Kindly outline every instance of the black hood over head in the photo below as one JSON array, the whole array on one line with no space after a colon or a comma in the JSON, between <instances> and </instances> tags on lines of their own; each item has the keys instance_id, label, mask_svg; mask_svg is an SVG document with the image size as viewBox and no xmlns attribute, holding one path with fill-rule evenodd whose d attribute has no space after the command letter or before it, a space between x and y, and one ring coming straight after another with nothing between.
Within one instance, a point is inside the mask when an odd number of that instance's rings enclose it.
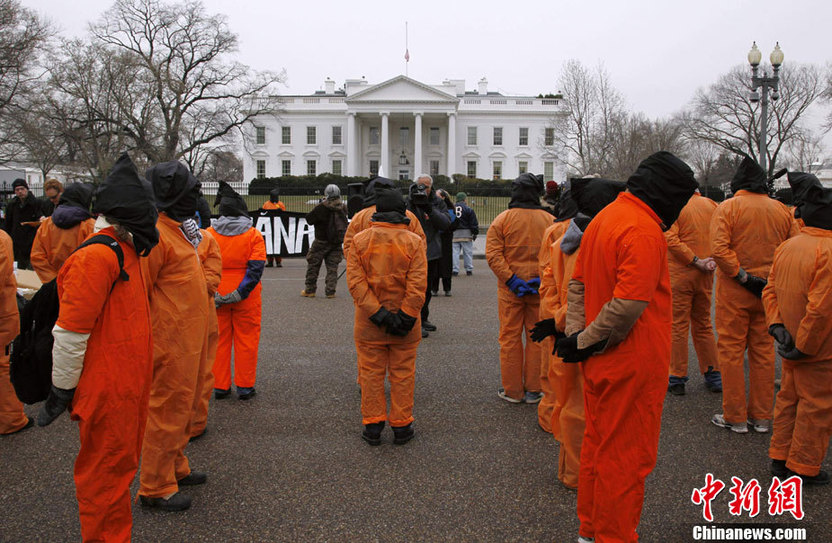
<instances>
[{"instance_id":1,"label":"black hood over head","mask_svg":"<svg viewBox=\"0 0 832 543\"><path fill-rule=\"evenodd\" d=\"M508 208L541 209L540 198L544 191L543 175L536 175L529 173L523 173L512 182L511 189L511 199Z\"/></svg>"},{"instance_id":2,"label":"black hood over head","mask_svg":"<svg viewBox=\"0 0 832 543\"><path fill-rule=\"evenodd\" d=\"M133 237L133 244L139 256L147 256L159 240L159 233L156 226L158 215L152 188L148 182L140 177L133 162L126 152L121 155L104 181L99 185L94 194L93 213L104 215L111 218L130 232Z\"/></svg>"},{"instance_id":3,"label":"black hood over head","mask_svg":"<svg viewBox=\"0 0 832 543\"><path fill-rule=\"evenodd\" d=\"M749 156L745 155L733 177L731 184L732 194L740 190L744 190L757 193L768 193L768 187L766 175L764 171L756 161Z\"/></svg>"},{"instance_id":4,"label":"black hood over head","mask_svg":"<svg viewBox=\"0 0 832 543\"><path fill-rule=\"evenodd\" d=\"M58 206L64 205L83 209L88 212L92 203L94 188L93 184L80 182L67 185L60 197Z\"/></svg>"},{"instance_id":5,"label":"black hood over head","mask_svg":"<svg viewBox=\"0 0 832 543\"><path fill-rule=\"evenodd\" d=\"M795 218L802 218L807 226L820 228L832 231L832 189L823 187L816 176L803 172L788 172L788 180L794 192L796 208L795 213Z\"/></svg>"},{"instance_id":6,"label":"black hood over head","mask_svg":"<svg viewBox=\"0 0 832 543\"><path fill-rule=\"evenodd\" d=\"M218 190L213 207L219 206L219 215L227 217L237 217L242 216L249 217L247 205L244 199L225 181L220 181Z\"/></svg>"},{"instance_id":7,"label":"black hood over head","mask_svg":"<svg viewBox=\"0 0 832 543\"><path fill-rule=\"evenodd\" d=\"M605 207L611 203L617 198L618 194L624 191L627 186L624 182L611 180L600 178L571 179L571 197L576 203L578 210L583 214L589 217L593 217Z\"/></svg>"},{"instance_id":8,"label":"black hood over head","mask_svg":"<svg viewBox=\"0 0 832 543\"><path fill-rule=\"evenodd\" d=\"M686 163L668 151L659 151L644 159L627 181L627 189L635 196L647 204L659 217L665 229L669 228L675 222L684 206L699 187L692 170Z\"/></svg>"},{"instance_id":9,"label":"black hood over head","mask_svg":"<svg viewBox=\"0 0 832 543\"><path fill-rule=\"evenodd\" d=\"M376 205L377 193L380 190L394 188L395 184L392 180L384 177L376 177L369 180L365 188L365 192L363 202L363 207L366 208Z\"/></svg>"},{"instance_id":10,"label":"black hood over head","mask_svg":"<svg viewBox=\"0 0 832 543\"><path fill-rule=\"evenodd\" d=\"M410 220L406 215L406 205L404 197L397 189L390 187L376 185L375 189L376 197L376 211L371 218L375 222L385 222L395 224L409 224Z\"/></svg>"},{"instance_id":11,"label":"black hood over head","mask_svg":"<svg viewBox=\"0 0 832 543\"><path fill-rule=\"evenodd\" d=\"M566 183L561 191L559 199L554 211L556 218L555 222L562 222L570 220L576 216L578 212L578 208L571 191L571 183Z\"/></svg>"},{"instance_id":12,"label":"black hood over head","mask_svg":"<svg viewBox=\"0 0 832 543\"><path fill-rule=\"evenodd\" d=\"M146 172L146 177L151 184L156 198L156 205L158 210L164 212L174 220L182 221L194 217L196 213L201 183L194 177L186 166L178 161L169 161L152 166Z\"/></svg>"},{"instance_id":13,"label":"black hood over head","mask_svg":"<svg viewBox=\"0 0 832 543\"><path fill-rule=\"evenodd\" d=\"M269 192L269 199L271 203L278 203L280 200L279 195L280 197L280 189L276 187Z\"/></svg>"}]
</instances>

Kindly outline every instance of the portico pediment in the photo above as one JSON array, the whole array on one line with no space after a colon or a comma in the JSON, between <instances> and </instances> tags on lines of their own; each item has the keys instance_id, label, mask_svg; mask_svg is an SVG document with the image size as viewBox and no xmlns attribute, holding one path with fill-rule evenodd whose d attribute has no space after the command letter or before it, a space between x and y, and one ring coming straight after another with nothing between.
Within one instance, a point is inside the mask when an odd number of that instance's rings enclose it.
<instances>
[{"instance_id":1,"label":"portico pediment","mask_svg":"<svg viewBox=\"0 0 832 543\"><path fill-rule=\"evenodd\" d=\"M387 103L391 104L404 103L426 103L454 105L459 102L458 98L417 81L406 76L398 76L389 80L362 90L346 98L346 103L356 105L364 103Z\"/></svg>"}]
</instances>

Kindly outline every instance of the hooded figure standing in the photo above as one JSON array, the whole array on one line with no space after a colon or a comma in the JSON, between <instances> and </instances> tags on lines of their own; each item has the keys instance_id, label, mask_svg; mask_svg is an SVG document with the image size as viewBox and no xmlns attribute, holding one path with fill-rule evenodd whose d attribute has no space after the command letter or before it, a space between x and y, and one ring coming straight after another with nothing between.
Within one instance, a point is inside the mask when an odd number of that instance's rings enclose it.
<instances>
[{"instance_id":1,"label":"hooded figure standing","mask_svg":"<svg viewBox=\"0 0 832 543\"><path fill-rule=\"evenodd\" d=\"M285 211L286 207L284 203L280 201L279 193L280 194L279 188L276 187L269 192L269 200L263 204L262 209L267 210ZM267 267L282 267L282 257L278 255L279 256L268 256L267 261Z\"/></svg>"},{"instance_id":2,"label":"hooded figure standing","mask_svg":"<svg viewBox=\"0 0 832 543\"><path fill-rule=\"evenodd\" d=\"M777 246L800 231L787 207L768 196L766 174L754 160L746 156L741 163L731 183L734 196L718 205L711 221L711 253L718 267L717 276L715 313L717 333L718 366L722 375L723 397L723 413L712 416L712 424L740 433L748 432L748 421L757 433L769 432L774 399L775 360L773 340L769 335L761 297ZM748 349L749 393L747 399L744 358Z\"/></svg>"},{"instance_id":3,"label":"hooded figure standing","mask_svg":"<svg viewBox=\"0 0 832 543\"><path fill-rule=\"evenodd\" d=\"M143 446L139 493L142 505L172 511L188 509L192 499L179 491L180 487L204 483L207 478L205 473L192 470L184 451L190 437L190 424L200 399L201 380L208 357L204 347L208 339L208 311L205 299L206 283L197 249L202 239L195 217L201 184L180 161L171 161L156 165L147 170L146 175L152 186L159 215L157 225L160 235L159 244L144 262L153 324L154 364L147 429Z\"/></svg>"},{"instance_id":4,"label":"hooded figure standing","mask_svg":"<svg viewBox=\"0 0 832 543\"><path fill-rule=\"evenodd\" d=\"M365 427L362 437L371 445L379 445L385 422L389 420L394 433L394 444L404 444L415 436L412 428L415 378L415 360L421 338L419 320L427 285L427 267L424 241L408 229L409 218L405 215L405 201L395 188L378 191L376 207L371 226L354 237L347 264L347 283L355 304L354 335L359 369L362 421ZM390 381L390 409L388 414L385 392L385 375Z\"/></svg>"},{"instance_id":5,"label":"hooded figure standing","mask_svg":"<svg viewBox=\"0 0 832 543\"><path fill-rule=\"evenodd\" d=\"M799 234L780 245L776 251L763 296L769 332L777 341L777 349L783 358L781 385L775 403L773 432L769 450L772 474L782 479L797 473L806 484L829 484L829 473L820 470L832 435L832 320L829 315L832 304L832 189L822 187L815 175L790 171L788 179L794 190L797 206L795 216L803 219L805 226Z\"/></svg>"},{"instance_id":6,"label":"hooded figure standing","mask_svg":"<svg viewBox=\"0 0 832 543\"><path fill-rule=\"evenodd\" d=\"M341 200L340 190L337 185L331 184L325 188L324 199L306 215L306 221L315 228L315 239L307 254L307 260L308 264L306 276L305 289L301 292L301 296L308 297L314 297L317 289L317 282L322 262L326 267L325 290L326 298L334 298L338 279L338 266L343 258L342 245L348 224L346 212L346 207Z\"/></svg>"},{"instance_id":7,"label":"hooded figure standing","mask_svg":"<svg viewBox=\"0 0 832 543\"><path fill-rule=\"evenodd\" d=\"M262 311L261 290L261 278L266 262L266 250L263 236L252 225L245 201L231 186L221 181L217 199L219 206L219 217L209 231L218 243L222 259L222 275L216 298L219 339L216 357L213 368L215 398L220 399L229 396L232 378L231 364L233 348L234 358L234 380L239 400L249 400L256 394L255 386Z\"/></svg>"},{"instance_id":8,"label":"hooded figure standing","mask_svg":"<svg viewBox=\"0 0 832 543\"><path fill-rule=\"evenodd\" d=\"M5 210L5 219L4 228L13 240L14 259L18 264L18 269L30 269L30 254L38 226L37 224L43 214L40 200L32 194L25 179L15 179L12 184L15 196L7 202Z\"/></svg>"},{"instance_id":9,"label":"hooded figure standing","mask_svg":"<svg viewBox=\"0 0 832 543\"><path fill-rule=\"evenodd\" d=\"M552 216L540 207L540 197L544 190L541 176L525 173L512 182L512 194L508 209L500 213L492 222L487 232L486 245L486 258L489 266L498 280L498 309L500 324L499 334L501 377L502 386L497 393L499 397L511 403L538 403L542 398L540 377L541 357L539 345L529 340L524 344L524 339L539 319L539 302L538 288L540 284L538 264L538 257L545 230L552 224Z\"/></svg>"},{"instance_id":10,"label":"hooded figure standing","mask_svg":"<svg viewBox=\"0 0 832 543\"><path fill-rule=\"evenodd\" d=\"M31 251L31 264L43 284L55 278L66 259L93 231L94 221L89 211L92 200L93 185L84 183L75 183L67 186L61 195L58 205L49 218L42 222L37 232Z\"/></svg>"},{"instance_id":11,"label":"hooded figure standing","mask_svg":"<svg viewBox=\"0 0 832 543\"><path fill-rule=\"evenodd\" d=\"M655 466L670 357L672 312L666 241L662 232L673 224L690 197L698 187L691 169L682 160L663 150L644 159L627 182L627 191L596 215L584 232L567 296L566 337L557 341L557 355L566 363L582 362L586 427L582 444L578 493L579 534L583 540L635 542L644 498L644 481Z\"/></svg>"},{"instance_id":12,"label":"hooded figure standing","mask_svg":"<svg viewBox=\"0 0 832 543\"><path fill-rule=\"evenodd\" d=\"M83 542L130 542L132 524L130 486L137 469L148 416L148 403L153 373L153 345L151 335L151 316L142 263L160 239L155 225L157 214L150 188L140 176L126 153L120 157L107 177L96 190L93 212L99 215L95 224L95 233L112 239L110 248L100 244L85 246L70 255L58 273L57 282L60 310L54 330L52 388L38 416L38 425L45 427L69 407L72 420L78 421L80 448L75 464L74 474ZM123 254L123 275L120 271L119 259L115 247Z\"/></svg>"},{"instance_id":13,"label":"hooded figure standing","mask_svg":"<svg viewBox=\"0 0 832 543\"><path fill-rule=\"evenodd\" d=\"M575 217L557 224L565 224L565 228L560 228L561 234L548 247L547 265L541 274L541 315L549 315L535 325L531 335L532 340L538 342L552 339L547 348L544 343L542 351L550 358L545 364L548 370L544 388L544 397L538 407L539 424L549 424L555 439L560 443L557 479L567 488L576 489L578 485L581 447L585 426L582 369L575 364L565 364L552 348L555 338L563 337L566 325L568 285L572 277L579 252L583 234L593 217L616 198L626 187L626 183L597 178L571 179L570 189L563 192L563 197L574 201L571 205L575 212L565 208L564 213L571 213ZM548 409L549 421L544 421L546 404L552 404Z\"/></svg>"}]
</instances>

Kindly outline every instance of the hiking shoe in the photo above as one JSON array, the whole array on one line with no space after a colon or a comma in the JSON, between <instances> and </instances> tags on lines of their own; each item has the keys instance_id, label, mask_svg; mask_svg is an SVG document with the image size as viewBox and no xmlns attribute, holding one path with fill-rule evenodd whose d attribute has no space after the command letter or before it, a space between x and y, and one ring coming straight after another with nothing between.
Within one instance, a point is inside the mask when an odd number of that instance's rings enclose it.
<instances>
[{"instance_id":1,"label":"hiking shoe","mask_svg":"<svg viewBox=\"0 0 832 543\"><path fill-rule=\"evenodd\" d=\"M412 423L406 426L402 427L393 427L394 436L393 445L402 445L408 442L414 437L415 433L412 427Z\"/></svg>"},{"instance_id":2,"label":"hiking shoe","mask_svg":"<svg viewBox=\"0 0 832 543\"><path fill-rule=\"evenodd\" d=\"M723 428L727 428L736 433L748 433L748 428L746 422L740 423L733 423L727 422L724 418L723 414L716 414L712 417L711 422L715 425Z\"/></svg>"},{"instance_id":3,"label":"hiking shoe","mask_svg":"<svg viewBox=\"0 0 832 543\"><path fill-rule=\"evenodd\" d=\"M377 446L381 444L381 433L385 424L384 422L378 422L364 425L364 430L362 433L362 437L370 446Z\"/></svg>"},{"instance_id":4,"label":"hiking shoe","mask_svg":"<svg viewBox=\"0 0 832 543\"><path fill-rule=\"evenodd\" d=\"M511 397L506 394L504 389L500 388L498 391L498 397L510 403L519 404L519 403L523 403L523 399L516 399Z\"/></svg>"},{"instance_id":5,"label":"hiking shoe","mask_svg":"<svg viewBox=\"0 0 832 543\"><path fill-rule=\"evenodd\" d=\"M452 295L451 291L450 290L446 290L444 293L445 296L447 297L451 297Z\"/></svg>"},{"instance_id":6,"label":"hiking shoe","mask_svg":"<svg viewBox=\"0 0 832 543\"><path fill-rule=\"evenodd\" d=\"M231 394L231 390L229 389L219 389L215 388L214 391L214 397L218 400L223 399L227 397Z\"/></svg>"},{"instance_id":7,"label":"hiking shoe","mask_svg":"<svg viewBox=\"0 0 832 543\"><path fill-rule=\"evenodd\" d=\"M432 331L436 331L437 327L433 324L427 320L422 321L422 328L430 332Z\"/></svg>"},{"instance_id":8,"label":"hiking shoe","mask_svg":"<svg viewBox=\"0 0 832 543\"><path fill-rule=\"evenodd\" d=\"M303 297L315 298L316 294L315 292L308 292L306 289L302 290L300 294Z\"/></svg>"},{"instance_id":9,"label":"hiking shoe","mask_svg":"<svg viewBox=\"0 0 832 543\"><path fill-rule=\"evenodd\" d=\"M335 298L336 296L335 292L330 294L326 294L326 298L331 299Z\"/></svg>"},{"instance_id":10,"label":"hiking shoe","mask_svg":"<svg viewBox=\"0 0 832 543\"><path fill-rule=\"evenodd\" d=\"M238 400L249 400L256 395L256 391L254 387L237 387Z\"/></svg>"},{"instance_id":11,"label":"hiking shoe","mask_svg":"<svg viewBox=\"0 0 832 543\"><path fill-rule=\"evenodd\" d=\"M671 394L677 396L681 396L685 395L685 383L676 383L669 385L668 390Z\"/></svg>"},{"instance_id":12,"label":"hiking shoe","mask_svg":"<svg viewBox=\"0 0 832 543\"><path fill-rule=\"evenodd\" d=\"M753 430L758 433L767 433L770 431L771 421L766 419L749 419L748 424L752 426Z\"/></svg>"},{"instance_id":13,"label":"hiking shoe","mask_svg":"<svg viewBox=\"0 0 832 543\"><path fill-rule=\"evenodd\" d=\"M721 373L717 370L713 370L709 368L709 370L705 372L704 377L705 385L708 390L715 393L722 392L722 384Z\"/></svg>"},{"instance_id":14,"label":"hiking shoe","mask_svg":"<svg viewBox=\"0 0 832 543\"><path fill-rule=\"evenodd\" d=\"M469 276L471 276L473 274L472 270L468 270L467 272L466 270L466 275Z\"/></svg>"},{"instance_id":15,"label":"hiking shoe","mask_svg":"<svg viewBox=\"0 0 832 543\"><path fill-rule=\"evenodd\" d=\"M200 472L192 470L188 475L183 478L178 480L177 483L180 486L192 486L204 484L207 480L207 474L204 472Z\"/></svg>"},{"instance_id":16,"label":"hiking shoe","mask_svg":"<svg viewBox=\"0 0 832 543\"><path fill-rule=\"evenodd\" d=\"M772 475L782 479L788 478L792 473L786 466L786 460L780 460L772 459L771 464L770 471Z\"/></svg>"},{"instance_id":17,"label":"hiking shoe","mask_svg":"<svg viewBox=\"0 0 832 543\"><path fill-rule=\"evenodd\" d=\"M536 392L526 391L524 395L523 401L524 403L535 404L540 402L543 397L543 392Z\"/></svg>"},{"instance_id":18,"label":"hiking shoe","mask_svg":"<svg viewBox=\"0 0 832 543\"><path fill-rule=\"evenodd\" d=\"M812 476L803 475L791 472L799 476L805 485L826 485L830 483L830 476L828 472L824 471L820 471L816 476Z\"/></svg>"},{"instance_id":19,"label":"hiking shoe","mask_svg":"<svg viewBox=\"0 0 832 543\"><path fill-rule=\"evenodd\" d=\"M159 509L165 511L183 511L188 509L191 505L191 500L190 496L177 492L167 499L161 498L162 497L153 498L141 495L140 500L142 506Z\"/></svg>"}]
</instances>

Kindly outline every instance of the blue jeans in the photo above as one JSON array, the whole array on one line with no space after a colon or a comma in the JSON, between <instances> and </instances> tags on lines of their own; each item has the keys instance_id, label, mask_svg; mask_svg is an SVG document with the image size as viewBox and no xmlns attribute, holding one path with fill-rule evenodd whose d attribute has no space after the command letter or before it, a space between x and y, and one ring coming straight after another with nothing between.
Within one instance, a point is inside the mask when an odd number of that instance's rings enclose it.
<instances>
[{"instance_id":1,"label":"blue jeans","mask_svg":"<svg viewBox=\"0 0 832 543\"><path fill-rule=\"evenodd\" d=\"M453 242L452 263L453 261L453 272L458 273L459 271L459 261L460 249L463 253L464 265L466 271L473 271L473 241L457 241L459 242Z\"/></svg>"}]
</instances>

